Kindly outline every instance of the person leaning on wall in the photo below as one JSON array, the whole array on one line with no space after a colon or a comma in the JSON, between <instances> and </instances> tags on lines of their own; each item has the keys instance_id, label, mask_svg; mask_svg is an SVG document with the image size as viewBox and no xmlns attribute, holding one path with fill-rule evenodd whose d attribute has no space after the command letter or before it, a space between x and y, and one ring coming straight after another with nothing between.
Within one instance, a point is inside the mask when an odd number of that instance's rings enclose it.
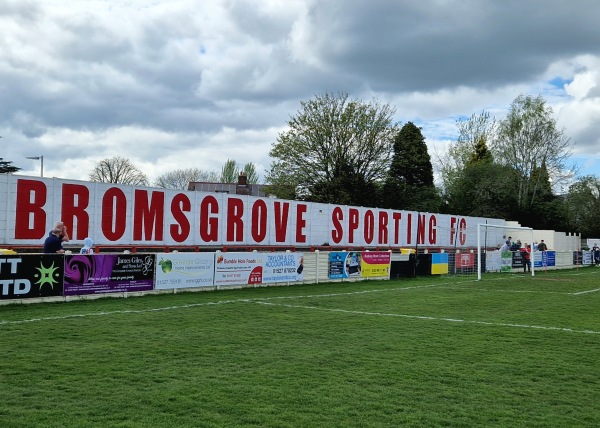
<instances>
[{"instance_id":1,"label":"person leaning on wall","mask_svg":"<svg viewBox=\"0 0 600 428\"><path fill-rule=\"evenodd\" d=\"M59 221L55 224L54 229L57 229L61 231L61 237L60 235L61 242L66 242L70 241L70 238L68 234L67 229L63 222Z\"/></svg>"},{"instance_id":2,"label":"person leaning on wall","mask_svg":"<svg viewBox=\"0 0 600 428\"><path fill-rule=\"evenodd\" d=\"M544 241L545 240L541 240L537 247L538 251L547 251L547 246Z\"/></svg>"},{"instance_id":3,"label":"person leaning on wall","mask_svg":"<svg viewBox=\"0 0 600 428\"><path fill-rule=\"evenodd\" d=\"M49 236L46 239L44 243L44 253L55 254L57 253L62 254L65 252L62 246L62 241L61 236L62 230L56 228L51 231Z\"/></svg>"}]
</instances>

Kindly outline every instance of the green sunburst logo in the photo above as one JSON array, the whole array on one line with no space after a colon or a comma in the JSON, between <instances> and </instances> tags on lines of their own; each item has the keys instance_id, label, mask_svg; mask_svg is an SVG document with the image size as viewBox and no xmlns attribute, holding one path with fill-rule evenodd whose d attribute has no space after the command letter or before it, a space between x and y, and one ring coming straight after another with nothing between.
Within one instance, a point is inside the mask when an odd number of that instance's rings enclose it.
<instances>
[{"instance_id":1,"label":"green sunburst logo","mask_svg":"<svg viewBox=\"0 0 600 428\"><path fill-rule=\"evenodd\" d=\"M34 283L41 289L44 284L49 284L52 289L54 289L54 285L58 284L57 278L61 275L57 272L58 268L54 266L54 262L52 262L52 265L48 268L45 267L43 263L39 263L41 267L35 268L39 272L33 275L38 281Z\"/></svg>"}]
</instances>

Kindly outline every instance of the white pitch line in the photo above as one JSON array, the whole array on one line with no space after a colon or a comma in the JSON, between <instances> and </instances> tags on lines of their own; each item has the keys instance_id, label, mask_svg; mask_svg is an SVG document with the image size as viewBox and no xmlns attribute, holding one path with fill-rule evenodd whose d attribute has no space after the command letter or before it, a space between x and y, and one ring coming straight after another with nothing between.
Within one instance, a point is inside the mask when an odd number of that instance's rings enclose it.
<instances>
[{"instance_id":1,"label":"white pitch line","mask_svg":"<svg viewBox=\"0 0 600 428\"><path fill-rule=\"evenodd\" d=\"M328 297L338 297L373 293L414 290L415 289L429 288L450 285L449 286L473 283L479 282L475 279L456 282L445 282L425 285L405 287L397 287L380 289L322 294L299 295L289 296L278 296L265 298L243 299L229 300L190 304L135 310L123 310L94 312L79 314L72 314L50 317L44 317L12 321L6 320L0 320L0 326L9 325L14 325L37 322L92 317L128 314L138 314L165 311L177 310L205 306L235 303L264 302L275 300L283 300Z\"/></svg>"},{"instance_id":2,"label":"white pitch line","mask_svg":"<svg viewBox=\"0 0 600 428\"><path fill-rule=\"evenodd\" d=\"M211 302L162 307L137 310L124 310L110 311L94 312L79 314L71 314L60 316L35 318L20 320L9 321L7 320L0 321L0 326L5 325L12 325L46 321L81 318L127 314L138 314L155 312L175 310L206 306L243 302L247 302L249 299L241 299L239 300L232 300Z\"/></svg>"},{"instance_id":3,"label":"white pitch line","mask_svg":"<svg viewBox=\"0 0 600 428\"><path fill-rule=\"evenodd\" d=\"M567 295L571 295L574 293L565 292L551 291L529 290L514 290L500 289L478 288L471 288L467 290L474 291L484 292L505 293L511 293L515 294L515 293L544 294L552 294ZM460 289L465 289L464 287Z\"/></svg>"},{"instance_id":4,"label":"white pitch line","mask_svg":"<svg viewBox=\"0 0 600 428\"><path fill-rule=\"evenodd\" d=\"M579 292L570 293L568 294L575 295L580 295L590 293L596 292L600 291L600 287L599 289L588 290Z\"/></svg>"},{"instance_id":5,"label":"white pitch line","mask_svg":"<svg viewBox=\"0 0 600 428\"><path fill-rule=\"evenodd\" d=\"M287 296L278 296L266 298L242 299L218 301L181 305L153 308L134 310L123 310L94 312L79 314L72 314L50 317L44 317L10 321L8 320L0 320L0 326L5 325L12 325L46 321L92 317L116 315L129 314L138 314L165 311L184 309L205 306L236 303L244 303L256 301L263 301L285 299L314 298L321 297L332 297L345 296L388 291L397 291L433 287L446 284L434 284L429 285L409 287L369 290L364 290L351 292L320 294Z\"/></svg>"},{"instance_id":6,"label":"white pitch line","mask_svg":"<svg viewBox=\"0 0 600 428\"><path fill-rule=\"evenodd\" d=\"M571 333L600 334L600 331L588 330L577 330L569 328L546 326L529 325L525 324L502 323L446 318L441 318L437 317L386 313L359 311L353 311L349 310L325 308L312 306L281 304L262 301L253 301L247 303L256 303L265 305L278 306L293 308L317 310L322 311L344 313L358 315L393 317L413 319L437 321L482 325L490 326L507 327L526 329L532 329L567 332Z\"/></svg>"}]
</instances>

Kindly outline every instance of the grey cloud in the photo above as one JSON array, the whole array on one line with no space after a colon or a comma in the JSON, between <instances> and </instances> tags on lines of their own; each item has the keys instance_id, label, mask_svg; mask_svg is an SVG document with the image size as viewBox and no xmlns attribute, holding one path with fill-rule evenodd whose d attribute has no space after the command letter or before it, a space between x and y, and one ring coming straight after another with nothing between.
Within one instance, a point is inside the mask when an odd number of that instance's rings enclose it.
<instances>
[{"instance_id":1,"label":"grey cloud","mask_svg":"<svg viewBox=\"0 0 600 428\"><path fill-rule=\"evenodd\" d=\"M566 54L574 55L584 52L600 52L600 34L591 23L591 17L600 15L600 3L584 2L589 8L574 7L563 2L529 2L461 1L431 2L413 1L392 3L382 0L367 3L354 1L340 7L328 7L318 3L314 6L312 26L316 46L320 47L320 57L326 59L337 70L349 70L372 82L376 90L419 91L432 91L461 85L487 87L508 84L539 77L551 62ZM565 31L569 31L569 37L565 37Z\"/></svg>"},{"instance_id":2,"label":"grey cloud","mask_svg":"<svg viewBox=\"0 0 600 428\"><path fill-rule=\"evenodd\" d=\"M460 0L394 2L389 0L307 1L274 4L249 0L195 3L178 0L159 2L97 3L94 9L82 7L72 12L68 3L39 1L7 1L0 4L0 136L8 129L19 134L19 145L44 151L53 137L63 131L92 137L82 142L79 151L70 144L65 147L70 157L89 156L106 148L87 149L101 133L112 135L120 128L155 130L157 134L174 136L168 142L148 141L147 148L160 143L202 148L225 128L237 131L236 138L248 129L258 134L281 126L300 109L300 102L321 93L344 91L354 97L393 100L403 123L410 119L424 128L428 141L451 137L455 117L491 108L501 110L527 88L549 91L542 79L573 78L574 67L558 67L566 76L549 76L549 66L574 60L580 55L600 55L600 32L596 21L600 13L600 2L588 0L534 0L526 1ZM572 136L579 150L597 153L599 142L594 122ZM598 85L577 108L593 109L598 103ZM561 103L572 101L561 87L552 89L553 100L562 96ZM139 154L149 161L160 157L150 148ZM242 146L246 141L231 141L232 148ZM266 150L259 163L268 165ZM36 28L35 36L22 28Z\"/></svg>"}]
</instances>

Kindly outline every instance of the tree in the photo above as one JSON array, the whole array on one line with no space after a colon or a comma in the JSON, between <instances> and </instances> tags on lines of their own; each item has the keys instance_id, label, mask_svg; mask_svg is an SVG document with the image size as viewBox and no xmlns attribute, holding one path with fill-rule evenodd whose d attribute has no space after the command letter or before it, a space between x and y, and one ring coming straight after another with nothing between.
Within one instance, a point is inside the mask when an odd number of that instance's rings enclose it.
<instances>
[{"instance_id":1,"label":"tree","mask_svg":"<svg viewBox=\"0 0 600 428\"><path fill-rule=\"evenodd\" d=\"M220 177L219 181L222 183L236 183L238 179L239 173L237 164L234 160L228 159L222 168Z\"/></svg>"},{"instance_id":2,"label":"tree","mask_svg":"<svg viewBox=\"0 0 600 428\"><path fill-rule=\"evenodd\" d=\"M243 171L247 178L247 183L250 184L258 184L259 178L259 176L256 170L256 168L254 164L250 162L244 165Z\"/></svg>"},{"instance_id":3,"label":"tree","mask_svg":"<svg viewBox=\"0 0 600 428\"><path fill-rule=\"evenodd\" d=\"M480 137L480 138L476 144L474 150L471 154L468 163L470 165L478 163L488 163L488 164L493 162L493 157L491 152L488 148L484 137Z\"/></svg>"},{"instance_id":4,"label":"tree","mask_svg":"<svg viewBox=\"0 0 600 428\"><path fill-rule=\"evenodd\" d=\"M516 214L516 188L515 171L509 167L490 162L474 162L466 165L455 178L446 190L446 199L448 204L447 211L454 214L479 217L504 218L512 219Z\"/></svg>"},{"instance_id":5,"label":"tree","mask_svg":"<svg viewBox=\"0 0 600 428\"><path fill-rule=\"evenodd\" d=\"M458 135L457 139L445 155L438 156L437 159L444 188L450 186L452 182L466 166L470 162L474 160L472 157L478 150L482 150L484 146L488 149L495 137L497 129L497 124L494 118L490 116L489 112L483 111L478 115L474 114L468 119L459 119L456 123L458 130Z\"/></svg>"},{"instance_id":6,"label":"tree","mask_svg":"<svg viewBox=\"0 0 600 428\"><path fill-rule=\"evenodd\" d=\"M388 175L383 190L382 205L388 208L434 212L439 209L441 200L434 184L433 169L425 140L419 127L415 126L412 122L407 122L395 137L393 146L394 152Z\"/></svg>"},{"instance_id":7,"label":"tree","mask_svg":"<svg viewBox=\"0 0 600 428\"><path fill-rule=\"evenodd\" d=\"M539 195L537 191L542 182L534 176L534 172L544 164L551 175L554 184L560 183L567 175L566 161L571 153L571 146L570 139L564 135L564 131L557 129L552 110L541 96L536 97L519 95L513 102L505 119L500 121L497 137L492 148L495 160L504 165L510 166L518 172L517 179L517 205L521 211L527 211L536 201Z\"/></svg>"},{"instance_id":8,"label":"tree","mask_svg":"<svg viewBox=\"0 0 600 428\"><path fill-rule=\"evenodd\" d=\"M248 184L257 184L259 180L259 176L257 172L254 164L250 162L244 165L243 169L240 170L239 165L234 160L228 159L222 168L221 173L219 180L222 183L237 183L240 172L244 172Z\"/></svg>"},{"instance_id":9,"label":"tree","mask_svg":"<svg viewBox=\"0 0 600 428\"><path fill-rule=\"evenodd\" d=\"M362 189L376 187L386 176L391 156L392 140L398 129L392 121L394 109L386 104L381 104L375 100L369 103L358 100L351 100L346 93L335 94L325 93L310 100L302 102L300 111L288 121L289 130L279 134L269 154L274 160L265 180L270 184L269 191L280 197L332 203L339 203L342 198L349 204L373 206L376 201L376 194L372 192L366 195L363 191L356 192L352 187L357 185ZM343 189L344 195L337 193Z\"/></svg>"},{"instance_id":10,"label":"tree","mask_svg":"<svg viewBox=\"0 0 600 428\"><path fill-rule=\"evenodd\" d=\"M147 176L136 167L133 164L129 159L118 157L114 157L101 160L92 171L89 176L90 180L96 182L110 183L143 186L147 186L149 183Z\"/></svg>"},{"instance_id":11,"label":"tree","mask_svg":"<svg viewBox=\"0 0 600 428\"><path fill-rule=\"evenodd\" d=\"M155 181L154 186L162 188L170 189L187 190L190 182L198 182L202 181L207 182L215 182L219 180L219 177L217 173L212 171L205 171L198 168L190 168L186 169L180 169L168 172L158 177Z\"/></svg>"},{"instance_id":12,"label":"tree","mask_svg":"<svg viewBox=\"0 0 600 428\"><path fill-rule=\"evenodd\" d=\"M600 212L600 179L594 176L585 176L577 180L574 184L570 186L566 201L568 211L568 215L573 232L574 231L580 232L584 237L591 238L596 238L600 237L600 222L597 220Z\"/></svg>"},{"instance_id":13,"label":"tree","mask_svg":"<svg viewBox=\"0 0 600 428\"><path fill-rule=\"evenodd\" d=\"M377 184L373 182L369 182L358 172L348 165L340 162L338 170L334 172L332 180L317 182L310 190L311 195L310 200L314 202L330 203L334 200L336 204L367 206L376 206Z\"/></svg>"},{"instance_id":14,"label":"tree","mask_svg":"<svg viewBox=\"0 0 600 428\"><path fill-rule=\"evenodd\" d=\"M12 165L12 161L4 161L3 158L0 158L0 173L12 173L17 172L22 169L20 168Z\"/></svg>"}]
</instances>

